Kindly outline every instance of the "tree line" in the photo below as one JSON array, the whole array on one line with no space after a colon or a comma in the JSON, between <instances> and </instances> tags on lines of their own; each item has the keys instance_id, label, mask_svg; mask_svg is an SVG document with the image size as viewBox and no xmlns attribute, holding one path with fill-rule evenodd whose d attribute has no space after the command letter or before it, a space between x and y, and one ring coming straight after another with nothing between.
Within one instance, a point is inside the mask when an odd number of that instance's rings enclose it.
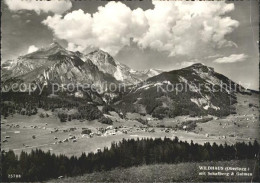
<instances>
[{"instance_id":1,"label":"tree line","mask_svg":"<svg viewBox=\"0 0 260 183\"><path fill-rule=\"evenodd\" d=\"M180 141L176 136L175 139L164 138L164 139L159 138L155 139L150 138L133 140L135 139L124 140L117 143L112 143L110 148L105 148L95 153L92 152L87 154L83 153L80 157L73 156L68 158L64 155L57 155L37 149L33 150L29 153L23 152L18 156L12 151L6 152L2 151L2 181L42 181L59 177L60 176L75 176L96 171L107 171L116 168L124 168L133 166L163 163L195 162L212 161L218 161L250 159L255 159L259 151L259 145L257 141L247 143L242 142L238 142L234 145L220 144L221 145L206 143L203 145L191 142L191 143ZM8 179L9 174L20 174L22 178L16 179Z\"/></svg>"}]
</instances>

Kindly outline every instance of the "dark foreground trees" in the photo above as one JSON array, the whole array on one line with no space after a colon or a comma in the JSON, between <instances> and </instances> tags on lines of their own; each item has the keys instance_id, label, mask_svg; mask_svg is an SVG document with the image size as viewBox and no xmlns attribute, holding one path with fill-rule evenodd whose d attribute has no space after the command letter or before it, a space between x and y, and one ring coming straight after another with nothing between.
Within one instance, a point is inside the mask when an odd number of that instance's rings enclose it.
<instances>
[{"instance_id":1,"label":"dark foreground trees","mask_svg":"<svg viewBox=\"0 0 260 183\"><path fill-rule=\"evenodd\" d=\"M13 151L6 152L2 152L2 181L41 181L62 176L72 176L81 175L85 173L90 173L96 171L105 171L120 167L128 167L146 164L167 163L192 162L211 161L216 161L242 159L255 159L257 154L259 153L259 145L256 140L253 144L239 143L234 144L236 145L221 145L206 143L203 145L179 141L177 137L173 139L166 138L162 139L141 139L122 140L121 142L112 144L110 149L106 148L102 151L98 151L97 153L82 154L79 158L74 156L70 157L70 158L63 155L56 155L40 150L32 151L30 154L22 152L19 157L15 155ZM20 174L22 178L16 179L8 179L8 176L13 174Z\"/></svg>"}]
</instances>

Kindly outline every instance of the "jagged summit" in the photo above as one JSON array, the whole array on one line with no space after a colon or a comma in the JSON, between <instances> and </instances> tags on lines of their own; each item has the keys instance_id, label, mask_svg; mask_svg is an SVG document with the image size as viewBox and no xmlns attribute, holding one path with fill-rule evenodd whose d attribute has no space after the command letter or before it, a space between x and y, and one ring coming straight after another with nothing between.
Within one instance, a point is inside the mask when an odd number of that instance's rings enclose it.
<instances>
[{"instance_id":1,"label":"jagged summit","mask_svg":"<svg viewBox=\"0 0 260 183\"><path fill-rule=\"evenodd\" d=\"M68 51L57 42L54 42L52 43L44 49L47 50L53 50L51 49L56 50L54 49L59 50Z\"/></svg>"},{"instance_id":2,"label":"jagged summit","mask_svg":"<svg viewBox=\"0 0 260 183\"><path fill-rule=\"evenodd\" d=\"M54 41L54 42L50 44L50 47L56 47L63 48L58 42Z\"/></svg>"},{"instance_id":3,"label":"jagged summit","mask_svg":"<svg viewBox=\"0 0 260 183\"><path fill-rule=\"evenodd\" d=\"M81 59L81 53L79 52L75 53L67 50L58 43L55 42L51 44L34 52L20 57L12 61L5 64L5 70L3 70L2 80L7 81L13 78L17 78L26 83L36 82L37 83L53 83L53 82L61 84L76 83L86 83L93 84L98 87L101 87L101 83L106 81L116 83L117 81L111 76L107 75L102 72L89 60L85 62Z\"/></svg>"},{"instance_id":4,"label":"jagged summit","mask_svg":"<svg viewBox=\"0 0 260 183\"><path fill-rule=\"evenodd\" d=\"M86 57L93 61L93 63L97 65L108 64L113 64L111 65L116 66L116 64L114 58L108 53L100 49L98 49L88 54Z\"/></svg>"},{"instance_id":5,"label":"jagged summit","mask_svg":"<svg viewBox=\"0 0 260 183\"><path fill-rule=\"evenodd\" d=\"M95 54L93 53L104 54L109 55L109 53L101 49L97 49L89 53L92 54L90 53Z\"/></svg>"},{"instance_id":6,"label":"jagged summit","mask_svg":"<svg viewBox=\"0 0 260 183\"><path fill-rule=\"evenodd\" d=\"M58 53L62 55L73 55L74 53L69 51L64 48L57 42L54 42L52 43L46 47L42 48L41 48L38 50L29 54L22 56L23 57L29 58L33 59L46 58L49 56L56 54L58 54Z\"/></svg>"},{"instance_id":7,"label":"jagged summit","mask_svg":"<svg viewBox=\"0 0 260 183\"><path fill-rule=\"evenodd\" d=\"M202 73L212 73L214 72L214 68L208 66L202 63L196 63L192 65L181 69L181 70L192 71ZM171 70L170 72L172 72Z\"/></svg>"},{"instance_id":8,"label":"jagged summit","mask_svg":"<svg viewBox=\"0 0 260 183\"><path fill-rule=\"evenodd\" d=\"M41 82L46 80L51 81L55 78L49 77L54 76L59 79L59 82L66 83L71 81L76 82L90 81L92 83L96 83L100 84L100 80L107 80L112 81L116 80L125 84L135 84L140 82L148 78L156 75L161 73L151 69L146 72L142 71L135 71L127 66L115 60L110 54L105 51L98 49L86 55L78 51L75 52L69 51L64 48L57 42L54 42L49 45L34 52L21 56L16 59L7 62L1 67L4 69L4 73L5 79L19 77L21 77L28 82L35 79L41 80Z\"/></svg>"},{"instance_id":9,"label":"jagged summit","mask_svg":"<svg viewBox=\"0 0 260 183\"><path fill-rule=\"evenodd\" d=\"M191 66L196 67L202 67L206 65L202 63L197 62L199 63L192 64Z\"/></svg>"},{"instance_id":10,"label":"jagged summit","mask_svg":"<svg viewBox=\"0 0 260 183\"><path fill-rule=\"evenodd\" d=\"M212 68L210 67L209 67L206 65L202 63L197 63L193 64L185 68Z\"/></svg>"},{"instance_id":11,"label":"jagged summit","mask_svg":"<svg viewBox=\"0 0 260 183\"><path fill-rule=\"evenodd\" d=\"M99 68L99 70L103 72L111 75L119 81L123 82L126 84L135 84L140 82L148 78L156 75L160 73L161 72L157 72L154 70L140 71L136 71L125 65L117 61L108 53L107 52L100 49L96 49L98 50L93 51L88 54L84 56L83 61L90 60Z\"/></svg>"}]
</instances>

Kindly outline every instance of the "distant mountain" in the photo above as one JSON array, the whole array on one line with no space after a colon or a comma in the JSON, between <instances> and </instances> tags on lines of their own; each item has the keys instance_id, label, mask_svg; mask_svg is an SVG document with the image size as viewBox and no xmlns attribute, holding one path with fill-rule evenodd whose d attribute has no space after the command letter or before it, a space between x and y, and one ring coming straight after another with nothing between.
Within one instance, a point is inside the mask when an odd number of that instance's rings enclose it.
<instances>
[{"instance_id":1,"label":"distant mountain","mask_svg":"<svg viewBox=\"0 0 260 183\"><path fill-rule=\"evenodd\" d=\"M78 52L72 52L65 49L56 42L55 42L50 45L27 55L21 56L16 59L7 61L2 64L2 82L6 84L11 81L18 80L27 83L33 82L40 83L53 83L66 84L70 83L85 84L92 84L99 88L102 88L105 82L118 84L119 83L123 83L127 85L131 84L135 84L159 73L160 72L154 70L144 71L134 71L127 66L116 61L108 53L101 50L97 50L86 55L77 51Z\"/></svg>"},{"instance_id":2,"label":"distant mountain","mask_svg":"<svg viewBox=\"0 0 260 183\"><path fill-rule=\"evenodd\" d=\"M18 58L13 60L9 60L6 62L2 64L3 75L7 71L11 71L7 73L9 74L3 76L8 77L16 77L29 73L29 72L41 67L47 66L51 64L52 64L49 59L49 56L61 53L59 54L65 55L69 57L73 55L73 53L68 51L67 51L63 48L57 43L55 42L48 46L49 47L39 49L39 50L29 54L22 56L18 57ZM4 79L3 77L2 80Z\"/></svg>"},{"instance_id":3,"label":"distant mountain","mask_svg":"<svg viewBox=\"0 0 260 183\"><path fill-rule=\"evenodd\" d=\"M129 112L134 112L154 115L152 116L160 118L169 117L173 117L181 115L205 115L209 114L219 116L224 116L235 112L234 104L236 103L236 93L250 94L252 92L246 90L226 77L214 71L214 69L201 64L195 64L186 68L185 68L168 72L164 72L156 76L149 78L146 82L142 82L137 85L131 86L121 97L117 98L114 102L115 107L124 111L124 113ZM238 90L234 90L236 86Z\"/></svg>"},{"instance_id":4,"label":"distant mountain","mask_svg":"<svg viewBox=\"0 0 260 183\"><path fill-rule=\"evenodd\" d=\"M2 71L1 73L2 77L1 82L3 88L8 88L14 83L23 83L27 84L32 83L49 86L53 84L62 86L63 85L74 84L78 86L90 86L95 88L102 92L107 90L106 86L111 83L118 85L119 83L127 85L135 84L159 73L155 71L134 71L127 66L116 61L114 59L111 55L101 50L97 50L86 55L80 52L74 52L66 50L59 43L55 42L48 46L40 49L32 53L21 56L16 59L6 61L1 66ZM103 103L103 99L94 91L90 91L83 96L88 95L87 97L92 99L100 104ZM82 93L80 94L75 91L73 95L77 97L82 96ZM108 95L114 95L109 93L108 93Z\"/></svg>"},{"instance_id":5,"label":"distant mountain","mask_svg":"<svg viewBox=\"0 0 260 183\"><path fill-rule=\"evenodd\" d=\"M150 69L148 70L142 71L144 74L148 76L148 78L158 75L163 72L165 71L158 69Z\"/></svg>"},{"instance_id":6,"label":"distant mountain","mask_svg":"<svg viewBox=\"0 0 260 183\"><path fill-rule=\"evenodd\" d=\"M3 88L8 88L14 83L24 83L26 84L33 83L41 85L51 86L53 84L58 85L62 88L61 86L69 84L74 84L74 86L77 86L90 88L91 85L98 89L104 90L103 82L112 83L119 83L114 77L99 70L97 66L93 64L90 60L83 61L78 57L78 53L68 51L62 47L57 43L53 43L45 48L39 49L38 51L22 56L18 57L17 59L8 61L2 64L2 77L1 82ZM87 88L88 92L77 91L76 87L75 87L73 92L68 95L73 95L76 97L84 98L91 102L103 103L101 96L95 91L88 89ZM52 87L45 87L47 93L52 92ZM57 93L59 93L63 90L61 90Z\"/></svg>"},{"instance_id":7,"label":"distant mountain","mask_svg":"<svg viewBox=\"0 0 260 183\"><path fill-rule=\"evenodd\" d=\"M117 61L110 55L108 53L101 50L97 50L88 54L83 57L83 60L91 60L99 69L99 70L103 72L111 75L119 81L123 83L128 85L131 84L135 84L140 82L150 77L160 74L163 71L151 69L144 71L136 71L121 63Z\"/></svg>"},{"instance_id":8,"label":"distant mountain","mask_svg":"<svg viewBox=\"0 0 260 183\"><path fill-rule=\"evenodd\" d=\"M51 45L45 48L40 49L37 51L20 57L14 60L9 61L5 62L2 66L2 81L7 81L15 78L20 80L26 83L34 82L39 83L50 83L67 84L71 83L78 84L93 84L98 87L102 87L102 82L109 82L118 83L114 77L99 70L97 66L88 59L83 62L76 51L76 53L68 51L62 47L57 43L52 43Z\"/></svg>"}]
</instances>

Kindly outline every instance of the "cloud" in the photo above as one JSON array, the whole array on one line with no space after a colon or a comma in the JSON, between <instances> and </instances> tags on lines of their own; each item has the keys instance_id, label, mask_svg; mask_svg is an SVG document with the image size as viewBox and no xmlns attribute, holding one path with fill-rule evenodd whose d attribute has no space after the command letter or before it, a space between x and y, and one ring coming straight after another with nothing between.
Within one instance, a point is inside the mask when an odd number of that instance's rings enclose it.
<instances>
[{"instance_id":1,"label":"cloud","mask_svg":"<svg viewBox=\"0 0 260 183\"><path fill-rule=\"evenodd\" d=\"M32 46L29 46L28 51L28 53L31 53L37 51L39 48L34 45L30 45Z\"/></svg>"},{"instance_id":2,"label":"cloud","mask_svg":"<svg viewBox=\"0 0 260 183\"><path fill-rule=\"evenodd\" d=\"M225 35L232 32L234 28L238 26L239 22L231 19L230 17L224 17L224 14L234 9L234 5L223 2L172 2L154 1L155 8L154 9L146 11L146 16L149 22L149 29L141 40L139 40L139 45L145 48L150 47L160 51L169 51L170 56L181 55L191 55L201 53L209 48L219 48L227 46L233 46L232 41L225 40Z\"/></svg>"},{"instance_id":3,"label":"cloud","mask_svg":"<svg viewBox=\"0 0 260 183\"><path fill-rule=\"evenodd\" d=\"M68 41L68 48L74 51L76 50L83 51L88 48L95 47L102 49L114 55L125 46L130 44L130 37L141 49L149 48L168 53L169 56L184 55L203 54L208 55L209 49L213 50L229 46L237 46L233 41L225 39L225 36L233 31L240 23L224 15L234 9L234 5L231 3L228 4L222 1L218 2L178 2L168 1L170 2L153 1L154 8L145 11L139 8L132 10L124 4L120 2L110 2L103 6L98 7L97 12L92 15L80 9L67 14L65 16L57 15L47 17L42 23L47 26L54 32L55 36Z\"/></svg>"},{"instance_id":4,"label":"cloud","mask_svg":"<svg viewBox=\"0 0 260 183\"><path fill-rule=\"evenodd\" d=\"M213 62L218 63L234 63L241 62L245 61L248 57L247 55L243 54L233 54L227 57L225 57L219 58L213 61Z\"/></svg>"},{"instance_id":5,"label":"cloud","mask_svg":"<svg viewBox=\"0 0 260 183\"><path fill-rule=\"evenodd\" d=\"M212 59L222 57L224 56L220 54L213 54L215 55L210 55L205 57L204 59Z\"/></svg>"},{"instance_id":6,"label":"cloud","mask_svg":"<svg viewBox=\"0 0 260 183\"><path fill-rule=\"evenodd\" d=\"M142 34L147 30L147 21L145 21L145 17L144 12L140 8L132 11L131 9L122 3L110 2L104 7L98 7L98 11L92 15L85 13L80 9L67 14L63 17L60 15L49 16L42 22L54 31L54 33L58 38L67 40L69 43L68 45L69 49L82 51L89 47L97 47L109 52L110 54L114 55L123 47L130 44L129 38L132 37L137 38L141 38Z\"/></svg>"},{"instance_id":7,"label":"cloud","mask_svg":"<svg viewBox=\"0 0 260 183\"><path fill-rule=\"evenodd\" d=\"M60 0L45 1L27 0L5 0L5 2L8 7L11 11L26 10L30 10L34 11L38 14L40 14L42 12L49 13L47 12L52 12L57 14L61 14L68 10L72 7L72 5L71 1L67 0L60 1Z\"/></svg>"}]
</instances>

